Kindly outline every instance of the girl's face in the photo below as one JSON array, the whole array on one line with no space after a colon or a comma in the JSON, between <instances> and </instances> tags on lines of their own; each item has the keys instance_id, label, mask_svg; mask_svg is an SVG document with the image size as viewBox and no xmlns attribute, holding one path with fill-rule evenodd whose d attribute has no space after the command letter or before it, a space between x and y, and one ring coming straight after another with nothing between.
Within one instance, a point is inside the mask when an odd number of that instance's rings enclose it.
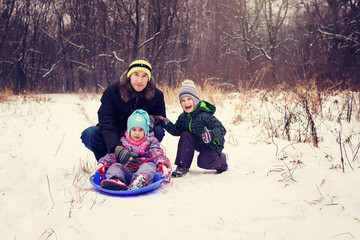
<instances>
[{"instance_id":1,"label":"girl's face","mask_svg":"<svg viewBox=\"0 0 360 240\"><path fill-rule=\"evenodd\" d=\"M130 82L135 91L140 92L146 87L149 80L148 76L145 72L141 71L134 71L130 76Z\"/></svg>"},{"instance_id":2,"label":"girl's face","mask_svg":"<svg viewBox=\"0 0 360 240\"><path fill-rule=\"evenodd\" d=\"M189 113L193 111L195 106L194 107L194 102L192 98L187 96L185 96L181 98L180 103L183 110L187 113Z\"/></svg>"},{"instance_id":3,"label":"girl's face","mask_svg":"<svg viewBox=\"0 0 360 240\"><path fill-rule=\"evenodd\" d=\"M142 140L145 136L145 132L143 128L139 127L132 127L130 130L130 136L133 140L138 141Z\"/></svg>"}]
</instances>

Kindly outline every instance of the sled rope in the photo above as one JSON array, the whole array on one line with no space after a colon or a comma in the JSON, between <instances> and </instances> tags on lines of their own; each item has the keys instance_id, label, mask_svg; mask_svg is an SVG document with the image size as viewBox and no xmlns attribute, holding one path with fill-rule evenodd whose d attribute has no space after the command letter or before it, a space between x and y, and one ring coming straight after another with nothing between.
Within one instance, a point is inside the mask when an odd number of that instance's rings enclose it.
<instances>
[{"instance_id":1,"label":"sled rope","mask_svg":"<svg viewBox=\"0 0 360 240\"><path fill-rule=\"evenodd\" d=\"M170 160L163 154L159 154L147 159L144 161L140 163L135 163L131 165L125 166L112 166L113 167L124 169L136 170L142 165L147 162L151 161L155 158L161 156L162 156L167 159L167 162L161 163L157 170L158 171L162 171L162 169L163 165L167 164L168 166L169 171L169 175L165 182L169 183L171 180L171 175L172 169ZM105 165L98 171L100 171L102 179L106 178L105 177L105 169L109 169L110 165Z\"/></svg>"}]
</instances>

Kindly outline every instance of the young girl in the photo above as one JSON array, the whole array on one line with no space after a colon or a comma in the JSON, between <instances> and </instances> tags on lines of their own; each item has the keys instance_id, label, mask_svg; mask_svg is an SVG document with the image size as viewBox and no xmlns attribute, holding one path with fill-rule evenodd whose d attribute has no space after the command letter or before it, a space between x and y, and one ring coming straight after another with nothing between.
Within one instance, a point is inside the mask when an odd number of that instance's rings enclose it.
<instances>
[{"instance_id":1,"label":"young girl","mask_svg":"<svg viewBox=\"0 0 360 240\"><path fill-rule=\"evenodd\" d=\"M156 171L163 171L162 177L169 175L170 163L164 154L159 142L152 132L149 135L149 116L147 112L141 109L138 109L133 112L128 119L127 124L127 131L120 140L123 147L126 151L122 153L109 153L107 154L99 160L96 169L102 171L107 167L109 167L106 173L106 178L100 184L101 187L114 190L130 190L143 187L153 182ZM115 157L127 153L131 153L129 160L121 161L122 157Z\"/></svg>"},{"instance_id":2,"label":"young girl","mask_svg":"<svg viewBox=\"0 0 360 240\"><path fill-rule=\"evenodd\" d=\"M199 152L197 163L200 168L209 169L213 169L217 171L217 173L221 173L227 170L228 166L226 162L226 155L222 151L224 147L224 135L226 134L226 130L220 121L213 115L216 110L215 106L205 101L200 101L194 82L190 80L185 80L182 84L182 86L179 91L179 98L181 106L184 112L180 114L175 124L161 116L156 116L163 124L165 129L171 134L175 136L180 136L180 139L178 143L178 149L175 163L177 166L176 170L172 173L172 177L181 177L188 172L192 162L195 150Z\"/></svg>"}]
</instances>

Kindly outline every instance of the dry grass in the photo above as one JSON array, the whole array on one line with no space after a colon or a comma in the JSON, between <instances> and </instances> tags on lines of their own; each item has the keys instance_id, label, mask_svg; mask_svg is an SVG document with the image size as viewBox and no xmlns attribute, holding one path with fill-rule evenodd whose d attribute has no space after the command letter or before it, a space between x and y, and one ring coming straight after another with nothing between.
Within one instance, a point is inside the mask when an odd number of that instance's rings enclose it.
<instances>
[{"instance_id":1,"label":"dry grass","mask_svg":"<svg viewBox=\"0 0 360 240\"><path fill-rule=\"evenodd\" d=\"M51 97L49 95L45 94L37 94L32 93L23 95L22 94L24 101L35 102L49 102L51 101Z\"/></svg>"},{"instance_id":2,"label":"dry grass","mask_svg":"<svg viewBox=\"0 0 360 240\"><path fill-rule=\"evenodd\" d=\"M179 88L171 88L167 86L164 86L166 87L159 88L162 92L163 90L165 103L167 105L173 105L179 103L178 96L178 94Z\"/></svg>"},{"instance_id":3,"label":"dry grass","mask_svg":"<svg viewBox=\"0 0 360 240\"><path fill-rule=\"evenodd\" d=\"M94 162L92 161L80 159L78 166L74 166L74 176L73 185L75 189L75 193L74 194L70 193L72 194L72 199L75 203L79 203L83 202L87 194L91 189L91 188L86 187L86 183L87 183L90 176L93 172L95 168Z\"/></svg>"},{"instance_id":4,"label":"dry grass","mask_svg":"<svg viewBox=\"0 0 360 240\"><path fill-rule=\"evenodd\" d=\"M12 91L8 89L3 89L5 90L1 90L0 93L0 102L5 102L10 101L12 100L14 95L13 91Z\"/></svg>"},{"instance_id":5,"label":"dry grass","mask_svg":"<svg viewBox=\"0 0 360 240\"><path fill-rule=\"evenodd\" d=\"M203 88L199 86L196 86L199 94L200 100L204 100L215 105L215 106L219 107L223 106L224 99L226 98L226 94L230 92L226 92L223 90L218 88L214 88L210 86L207 86ZM164 93L165 103L170 105L179 104L179 91L180 87L175 88L164 87L160 88Z\"/></svg>"},{"instance_id":6,"label":"dry grass","mask_svg":"<svg viewBox=\"0 0 360 240\"><path fill-rule=\"evenodd\" d=\"M83 100L96 100L100 101L100 99L102 95L101 93L89 92L82 92L78 93L80 99Z\"/></svg>"},{"instance_id":7,"label":"dry grass","mask_svg":"<svg viewBox=\"0 0 360 240\"><path fill-rule=\"evenodd\" d=\"M49 102L51 99L52 98L48 96L50 95L45 94L29 93L20 95L15 95L13 91L11 90L6 89L1 91L0 92L0 102L10 102L14 100L15 98L15 96L18 96L22 98L24 102L28 101L33 102Z\"/></svg>"}]
</instances>

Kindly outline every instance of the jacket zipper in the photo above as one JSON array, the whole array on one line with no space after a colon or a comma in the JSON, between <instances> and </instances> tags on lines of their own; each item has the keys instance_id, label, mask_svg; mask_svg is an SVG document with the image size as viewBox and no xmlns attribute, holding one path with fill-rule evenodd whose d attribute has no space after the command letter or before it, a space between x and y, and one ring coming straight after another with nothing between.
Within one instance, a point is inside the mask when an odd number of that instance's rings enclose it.
<instances>
[{"instance_id":1,"label":"jacket zipper","mask_svg":"<svg viewBox=\"0 0 360 240\"><path fill-rule=\"evenodd\" d=\"M192 134L193 133L191 129L191 126L192 118L190 114L188 114L188 118L190 118L189 126L189 130Z\"/></svg>"},{"instance_id":2,"label":"jacket zipper","mask_svg":"<svg viewBox=\"0 0 360 240\"><path fill-rule=\"evenodd\" d=\"M133 108L131 112L135 111L138 103L138 95L137 93L135 100L135 102Z\"/></svg>"}]
</instances>

